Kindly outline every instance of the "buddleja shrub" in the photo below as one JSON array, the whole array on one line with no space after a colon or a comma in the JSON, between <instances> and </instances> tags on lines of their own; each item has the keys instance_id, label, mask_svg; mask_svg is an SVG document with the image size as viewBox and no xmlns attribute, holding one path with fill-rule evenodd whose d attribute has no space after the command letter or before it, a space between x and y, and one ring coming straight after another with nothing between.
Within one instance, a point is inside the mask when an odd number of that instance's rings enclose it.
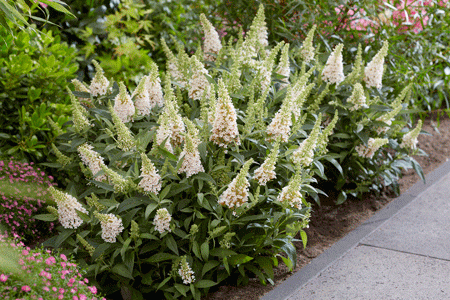
<instances>
[{"instance_id":1,"label":"buddleja shrub","mask_svg":"<svg viewBox=\"0 0 450 300\"><path fill-rule=\"evenodd\" d=\"M176 56L166 47L169 74L165 74L164 94L155 65L130 96L124 83L114 84L104 76L102 69L96 63L97 73L89 86L74 80L75 92L70 92L73 108L73 124L53 148L62 172L66 172L73 181L65 192L50 188L58 207L48 209L53 213L38 218L60 221L59 234L45 243L76 255L80 265L87 265L91 277L95 277L106 294L120 293L125 299L142 299L142 294L157 293L158 297L197 299L211 287L234 275L243 284L256 275L262 283L273 282L273 268L283 261L291 271L296 264L296 252L293 242L298 231L305 245L307 240L303 229L309 222L309 205L305 199L308 195L316 198L319 191L310 186L316 174L323 174L323 166L317 159L324 151L337 116L331 124L322 128L322 115L302 114L302 105L312 88L305 85L310 74L301 74L289 79L288 45L282 43L269 50L262 6L245 40L222 46L215 30L205 16L201 16L205 37L204 49L190 57L180 48ZM282 48L281 58L276 66L276 58Z\"/></svg>"},{"instance_id":2,"label":"buddleja shrub","mask_svg":"<svg viewBox=\"0 0 450 300\"><path fill-rule=\"evenodd\" d=\"M388 52L388 43L384 42L383 46L375 56L364 66L361 45L357 51L357 55L351 71L345 77L342 53L343 43L336 46L324 65L320 64L320 55L313 56L315 50L312 43L315 26L309 33L298 54L304 60L303 69L314 74L314 82L318 88L310 93L316 97L315 101L310 100L310 112L321 111L328 123L336 110L339 114L339 118L329 139L326 169L326 176L322 182L329 181L339 193L336 204L344 203L348 194L361 197L363 193L370 191L378 191L387 186L392 187L397 194L399 190L397 181L402 174L402 169L414 168L424 181L424 177L421 167L410 155L424 152L417 148L417 138L421 131L422 122L420 120L414 129L408 132L406 120L401 115L406 114L411 92L412 84L404 85L400 94L396 96L389 94L389 87L382 89L382 79L384 67L384 59Z\"/></svg>"}]
</instances>

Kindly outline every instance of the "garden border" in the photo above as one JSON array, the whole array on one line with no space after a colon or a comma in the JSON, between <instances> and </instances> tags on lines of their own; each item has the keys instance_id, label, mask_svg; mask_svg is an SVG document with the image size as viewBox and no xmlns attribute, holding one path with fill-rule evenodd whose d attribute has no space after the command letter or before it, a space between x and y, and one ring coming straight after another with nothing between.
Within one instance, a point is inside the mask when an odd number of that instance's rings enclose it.
<instances>
[{"instance_id":1,"label":"garden border","mask_svg":"<svg viewBox=\"0 0 450 300\"><path fill-rule=\"evenodd\" d=\"M383 209L376 213L365 222L349 233L309 263L272 290L263 296L260 300L278 300L287 299L294 294L308 282L316 277L332 264L339 259L346 253L358 245L362 239L368 236L396 214L403 208L414 200L431 186L440 181L441 178L450 173L450 161L448 160L426 176L426 183L419 181L397 198L386 205Z\"/></svg>"}]
</instances>

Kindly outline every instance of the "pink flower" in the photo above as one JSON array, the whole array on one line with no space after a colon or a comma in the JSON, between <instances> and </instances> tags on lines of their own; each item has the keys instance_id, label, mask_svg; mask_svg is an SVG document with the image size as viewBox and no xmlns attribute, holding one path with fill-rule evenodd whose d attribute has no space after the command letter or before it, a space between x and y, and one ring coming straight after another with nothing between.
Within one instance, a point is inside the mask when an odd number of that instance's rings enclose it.
<instances>
[{"instance_id":1,"label":"pink flower","mask_svg":"<svg viewBox=\"0 0 450 300\"><path fill-rule=\"evenodd\" d=\"M8 278L8 276L3 274L1 274L0 277L0 282L6 282Z\"/></svg>"},{"instance_id":2,"label":"pink flower","mask_svg":"<svg viewBox=\"0 0 450 300\"><path fill-rule=\"evenodd\" d=\"M89 289L91 293L96 294L97 292L97 288L94 286L89 287L87 288Z\"/></svg>"},{"instance_id":3,"label":"pink flower","mask_svg":"<svg viewBox=\"0 0 450 300\"><path fill-rule=\"evenodd\" d=\"M25 292L30 292L31 290L31 288L27 285L23 286L22 286L21 290Z\"/></svg>"},{"instance_id":4,"label":"pink flower","mask_svg":"<svg viewBox=\"0 0 450 300\"><path fill-rule=\"evenodd\" d=\"M46 259L45 262L47 265L52 266L55 262L56 264L56 260L53 256L51 257Z\"/></svg>"},{"instance_id":5,"label":"pink flower","mask_svg":"<svg viewBox=\"0 0 450 300\"><path fill-rule=\"evenodd\" d=\"M63 254L61 254L60 257L62 260L67 261L67 257Z\"/></svg>"},{"instance_id":6,"label":"pink flower","mask_svg":"<svg viewBox=\"0 0 450 300\"><path fill-rule=\"evenodd\" d=\"M87 300L87 296L83 294L79 295L79 300Z\"/></svg>"}]
</instances>

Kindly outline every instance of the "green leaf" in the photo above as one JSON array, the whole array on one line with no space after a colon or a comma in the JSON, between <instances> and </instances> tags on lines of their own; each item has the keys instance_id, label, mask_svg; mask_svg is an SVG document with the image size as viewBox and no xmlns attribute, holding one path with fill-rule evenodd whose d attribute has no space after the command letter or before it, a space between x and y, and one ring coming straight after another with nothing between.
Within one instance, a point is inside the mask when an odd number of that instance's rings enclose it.
<instances>
[{"instance_id":1,"label":"green leaf","mask_svg":"<svg viewBox=\"0 0 450 300\"><path fill-rule=\"evenodd\" d=\"M347 200L347 193L346 195L345 191L341 191L336 202L336 205L339 205L343 203Z\"/></svg>"},{"instance_id":2,"label":"green leaf","mask_svg":"<svg viewBox=\"0 0 450 300\"><path fill-rule=\"evenodd\" d=\"M304 230L300 230L301 239L303 244L303 247L306 248L307 242L307 235L305 231Z\"/></svg>"},{"instance_id":3,"label":"green leaf","mask_svg":"<svg viewBox=\"0 0 450 300\"><path fill-rule=\"evenodd\" d=\"M103 243L96 247L96 248L93 254L92 259L94 260L101 256L106 250L110 248L112 244L110 243Z\"/></svg>"},{"instance_id":4,"label":"green leaf","mask_svg":"<svg viewBox=\"0 0 450 300\"><path fill-rule=\"evenodd\" d=\"M421 179L422 179L423 183L426 183L426 181L422 168L418 162L413 158L411 156L411 163L414 169Z\"/></svg>"},{"instance_id":5,"label":"green leaf","mask_svg":"<svg viewBox=\"0 0 450 300\"><path fill-rule=\"evenodd\" d=\"M256 258L256 261L258 264L264 271L269 277L269 278L274 279L274 274L272 261L273 260L268 257L263 257L261 256Z\"/></svg>"},{"instance_id":6,"label":"green leaf","mask_svg":"<svg viewBox=\"0 0 450 300\"><path fill-rule=\"evenodd\" d=\"M237 253L231 250L222 248L215 248L210 250L210 255L220 257L222 258L233 255L236 255Z\"/></svg>"},{"instance_id":7,"label":"green leaf","mask_svg":"<svg viewBox=\"0 0 450 300\"><path fill-rule=\"evenodd\" d=\"M119 275L124 277L127 278L134 280L134 279L131 273L127 267L123 264L117 264L111 269L111 273L112 272Z\"/></svg>"},{"instance_id":8,"label":"green leaf","mask_svg":"<svg viewBox=\"0 0 450 300\"><path fill-rule=\"evenodd\" d=\"M125 242L122 247L120 252L122 257L122 260L125 261L125 254L128 249L128 247L132 240L130 236Z\"/></svg>"},{"instance_id":9,"label":"green leaf","mask_svg":"<svg viewBox=\"0 0 450 300\"><path fill-rule=\"evenodd\" d=\"M33 218L39 220L53 222L51 221L55 221L59 218L57 217L52 214L41 214L33 216Z\"/></svg>"},{"instance_id":10,"label":"green leaf","mask_svg":"<svg viewBox=\"0 0 450 300\"><path fill-rule=\"evenodd\" d=\"M185 298L187 295L188 290L189 292L189 286L184 285L177 283L176 282L174 286L177 291L179 291Z\"/></svg>"},{"instance_id":11,"label":"green leaf","mask_svg":"<svg viewBox=\"0 0 450 300\"><path fill-rule=\"evenodd\" d=\"M176 255L171 254L167 253L157 253L146 260L144 261L151 263L157 263L163 261L170 260L174 260L178 258L178 256Z\"/></svg>"},{"instance_id":12,"label":"green leaf","mask_svg":"<svg viewBox=\"0 0 450 300\"><path fill-rule=\"evenodd\" d=\"M208 241L205 241L201 246L201 253L203 260L207 261L209 256L209 245Z\"/></svg>"},{"instance_id":13,"label":"green leaf","mask_svg":"<svg viewBox=\"0 0 450 300\"><path fill-rule=\"evenodd\" d=\"M147 219L152 212L158 207L158 204L154 203L150 203L152 204L148 204L145 211L145 219Z\"/></svg>"},{"instance_id":14,"label":"green leaf","mask_svg":"<svg viewBox=\"0 0 450 300\"><path fill-rule=\"evenodd\" d=\"M220 264L219 261L213 260L214 261L209 261L205 263L202 269L202 277L209 271L214 268L218 266Z\"/></svg>"},{"instance_id":15,"label":"green leaf","mask_svg":"<svg viewBox=\"0 0 450 300\"><path fill-rule=\"evenodd\" d=\"M118 208L117 213L118 214L122 212L143 204L144 204L143 197L133 197L127 199L120 204Z\"/></svg>"},{"instance_id":16,"label":"green leaf","mask_svg":"<svg viewBox=\"0 0 450 300\"><path fill-rule=\"evenodd\" d=\"M166 236L166 244L170 250L171 250L177 255L179 255L177 243L176 242L172 235L170 235L170 234Z\"/></svg>"},{"instance_id":17,"label":"green leaf","mask_svg":"<svg viewBox=\"0 0 450 300\"><path fill-rule=\"evenodd\" d=\"M213 286L217 284L216 282L209 280L201 280L196 282L195 281L194 286L200 289L201 288L208 288Z\"/></svg>"},{"instance_id":18,"label":"green leaf","mask_svg":"<svg viewBox=\"0 0 450 300\"><path fill-rule=\"evenodd\" d=\"M178 194L187 189L191 188L192 186L186 183L182 183L180 184L176 184L172 185L174 186L166 197L170 198Z\"/></svg>"},{"instance_id":19,"label":"green leaf","mask_svg":"<svg viewBox=\"0 0 450 300\"><path fill-rule=\"evenodd\" d=\"M251 260L253 260L253 257L248 256L244 254L239 254L231 256L228 260L231 265L238 265L243 264Z\"/></svg>"},{"instance_id":20,"label":"green leaf","mask_svg":"<svg viewBox=\"0 0 450 300\"><path fill-rule=\"evenodd\" d=\"M54 244L55 248L59 248L59 247L71 234L75 232L75 230L71 229L65 229L63 230L62 230L56 239Z\"/></svg>"}]
</instances>

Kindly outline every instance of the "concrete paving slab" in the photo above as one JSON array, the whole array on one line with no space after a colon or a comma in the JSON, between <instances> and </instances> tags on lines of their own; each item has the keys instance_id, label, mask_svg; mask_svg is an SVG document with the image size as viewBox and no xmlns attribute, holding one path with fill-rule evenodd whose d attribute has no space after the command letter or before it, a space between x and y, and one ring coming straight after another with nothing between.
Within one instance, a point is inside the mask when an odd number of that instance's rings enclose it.
<instances>
[{"instance_id":1,"label":"concrete paving slab","mask_svg":"<svg viewBox=\"0 0 450 300\"><path fill-rule=\"evenodd\" d=\"M450 299L450 261L367 246L359 246L350 250L340 259L289 297L288 300L296 300L305 299L312 300L335 299L350 300L357 299L372 300L390 299Z\"/></svg>"},{"instance_id":2,"label":"concrete paving slab","mask_svg":"<svg viewBox=\"0 0 450 300\"><path fill-rule=\"evenodd\" d=\"M450 260L450 174L447 174L438 182L427 189L425 193L420 194L415 200L401 210L402 211L392 217L366 238L361 241L361 244L368 245L438 258Z\"/></svg>"}]
</instances>

